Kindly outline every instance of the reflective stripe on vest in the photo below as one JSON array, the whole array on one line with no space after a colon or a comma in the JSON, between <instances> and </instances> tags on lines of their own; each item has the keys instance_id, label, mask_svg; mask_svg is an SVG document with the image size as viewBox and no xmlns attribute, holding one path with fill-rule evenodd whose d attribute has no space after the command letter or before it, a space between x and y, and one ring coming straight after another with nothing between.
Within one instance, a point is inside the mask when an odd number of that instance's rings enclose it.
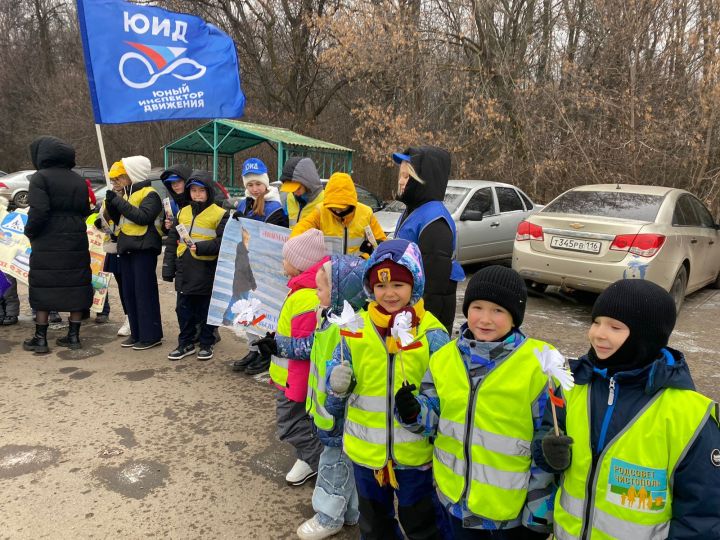
<instances>
[{"instance_id":1,"label":"reflective stripe on vest","mask_svg":"<svg viewBox=\"0 0 720 540\"><path fill-rule=\"evenodd\" d=\"M148 227L145 225L140 225L133 222L129 219L121 215L118 224L121 233L127 236L142 236L146 234ZM125 192L122 197L133 206L139 208L143 200L151 193L156 193L155 189L151 187L145 187L137 191L132 192L129 198ZM155 226L160 235L160 225L162 217L162 212L155 218Z\"/></svg>"},{"instance_id":2,"label":"reflective stripe on vest","mask_svg":"<svg viewBox=\"0 0 720 540\"><path fill-rule=\"evenodd\" d=\"M672 476L677 466L714 410L714 401L693 391L668 388L659 391L607 445L600 455L592 477L592 452L590 438L590 386L578 385L566 393L566 431L574 440L571 465L563 474L561 487L556 495L555 506L555 536L562 539L589 538L597 539L626 538L633 540L657 540L667 538L672 514Z\"/></svg>"},{"instance_id":3,"label":"reflective stripe on vest","mask_svg":"<svg viewBox=\"0 0 720 540\"><path fill-rule=\"evenodd\" d=\"M403 383L402 371L396 354L391 362L384 342L377 332L367 312L363 312L364 326L362 337L345 339L351 353L353 369L357 383L348 399L343 441L344 450L352 461L369 468L382 469L391 457L396 464L407 466L420 466L432 460L432 447L426 438L403 428L394 417L394 395ZM429 352L426 334L428 330L445 328L430 312L426 312L419 326L417 334L422 347L401 352L405 375L410 383L419 387L429 363Z\"/></svg>"},{"instance_id":4,"label":"reflective stripe on vest","mask_svg":"<svg viewBox=\"0 0 720 540\"><path fill-rule=\"evenodd\" d=\"M307 203L301 209L295 197L292 193L288 193L286 203L290 230L300 220L311 213L314 209L316 207L322 203L324 199L324 190L321 190L315 198Z\"/></svg>"},{"instance_id":5,"label":"reflective stripe on vest","mask_svg":"<svg viewBox=\"0 0 720 540\"><path fill-rule=\"evenodd\" d=\"M437 436L434 442L434 476L439 490L455 503L465 498L468 508L474 513L495 521L511 520L518 517L526 501L531 462L530 448L534 430L532 405L545 390L547 381L533 352L535 348L542 349L545 343L528 338L506 358L488 373L475 389L471 389L468 371L455 341L447 344L434 354L429 365L441 405Z\"/></svg>"},{"instance_id":6,"label":"reflective stripe on vest","mask_svg":"<svg viewBox=\"0 0 720 540\"><path fill-rule=\"evenodd\" d=\"M304 336L292 336L292 319L305 313L315 311L319 302L315 289L305 288L289 292L285 299L281 308L277 328L277 334L288 337L306 337ZM287 387L290 365L288 359L272 356L269 373L272 380L275 384L283 388Z\"/></svg>"},{"instance_id":7,"label":"reflective stripe on vest","mask_svg":"<svg viewBox=\"0 0 720 540\"><path fill-rule=\"evenodd\" d=\"M285 387L287 383L288 373L288 359L272 355L271 358L271 363L269 369L269 375L274 383L280 386Z\"/></svg>"},{"instance_id":8,"label":"reflective stripe on vest","mask_svg":"<svg viewBox=\"0 0 720 540\"><path fill-rule=\"evenodd\" d=\"M217 234L216 230L225 215L225 211L215 204L211 204L201 212L197 216L193 217L191 205L187 205L181 209L177 217L179 223L184 225L190 234L191 238L197 242L211 240L216 238ZM191 256L196 259L208 261L217 259L218 255L198 255L191 250ZM177 257L181 257L187 249L187 245L181 240L177 248Z\"/></svg>"},{"instance_id":9,"label":"reflective stripe on vest","mask_svg":"<svg viewBox=\"0 0 720 540\"><path fill-rule=\"evenodd\" d=\"M306 409L319 429L329 431L333 429L335 422L333 417L324 407L327 398L326 379L326 371L327 361L332 359L333 352L340 342L339 326L333 324L322 330L316 330L311 352L308 382L308 394L306 400Z\"/></svg>"}]
</instances>

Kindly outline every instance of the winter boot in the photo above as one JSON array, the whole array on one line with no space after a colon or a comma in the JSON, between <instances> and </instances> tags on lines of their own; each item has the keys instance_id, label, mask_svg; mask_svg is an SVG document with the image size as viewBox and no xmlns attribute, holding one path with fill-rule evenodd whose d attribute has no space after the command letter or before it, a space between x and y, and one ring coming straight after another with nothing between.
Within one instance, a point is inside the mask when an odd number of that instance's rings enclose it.
<instances>
[{"instance_id":1,"label":"winter boot","mask_svg":"<svg viewBox=\"0 0 720 540\"><path fill-rule=\"evenodd\" d=\"M48 353L49 349L47 339L48 324L36 324L35 333L32 338L24 340L23 345L23 349L27 351L32 351L37 354Z\"/></svg>"},{"instance_id":2,"label":"winter boot","mask_svg":"<svg viewBox=\"0 0 720 540\"><path fill-rule=\"evenodd\" d=\"M74 350L81 349L82 347L79 336L81 322L70 321L69 326L68 333L66 337L57 338L56 343L57 345L69 348Z\"/></svg>"}]
</instances>

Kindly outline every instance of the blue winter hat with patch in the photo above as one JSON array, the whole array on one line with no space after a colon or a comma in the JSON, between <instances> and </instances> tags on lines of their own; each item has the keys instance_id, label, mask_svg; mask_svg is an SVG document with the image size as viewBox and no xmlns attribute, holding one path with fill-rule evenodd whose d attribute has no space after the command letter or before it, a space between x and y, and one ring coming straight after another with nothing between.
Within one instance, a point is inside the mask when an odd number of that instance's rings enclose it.
<instances>
[{"instance_id":1,"label":"blue winter hat with patch","mask_svg":"<svg viewBox=\"0 0 720 540\"><path fill-rule=\"evenodd\" d=\"M263 161L258 158L249 158L243 163L242 172L242 177L250 174L254 174L258 175L267 174L268 169L267 168Z\"/></svg>"}]
</instances>

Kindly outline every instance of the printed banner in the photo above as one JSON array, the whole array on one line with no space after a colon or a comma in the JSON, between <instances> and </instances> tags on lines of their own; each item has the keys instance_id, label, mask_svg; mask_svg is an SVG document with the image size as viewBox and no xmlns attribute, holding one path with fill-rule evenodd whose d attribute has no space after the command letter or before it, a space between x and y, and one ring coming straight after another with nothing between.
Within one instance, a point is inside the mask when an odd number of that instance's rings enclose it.
<instances>
[{"instance_id":1,"label":"printed banner","mask_svg":"<svg viewBox=\"0 0 720 540\"><path fill-rule=\"evenodd\" d=\"M78 13L86 68L96 124L107 124L175 119L220 118L238 118L243 115L245 100L241 87L238 61L234 41L219 29L197 17L173 12L156 7L135 4L118 0L78 0Z\"/></svg>"},{"instance_id":2,"label":"printed banner","mask_svg":"<svg viewBox=\"0 0 720 540\"><path fill-rule=\"evenodd\" d=\"M230 308L240 299L257 299L262 303L258 315L265 315L263 319L257 323L258 333L271 332L276 330L280 310L288 291L286 284L289 278L284 273L283 266L282 247L290 235L290 229L244 218L239 220L229 219L224 230L213 288L207 323L218 326L232 326L233 315ZM326 237L325 241L329 253L341 253L342 239L335 237Z\"/></svg>"},{"instance_id":3,"label":"printed banner","mask_svg":"<svg viewBox=\"0 0 720 540\"><path fill-rule=\"evenodd\" d=\"M0 271L15 278L21 283L28 285L29 263L31 249L29 240L24 234L24 228L27 221L27 210L18 210L5 214L0 207L0 252ZM94 291L93 303L90 310L97 313L102 310L112 274L104 272L105 253L103 249L104 234L91 226L87 229L92 275L92 283Z\"/></svg>"}]
</instances>

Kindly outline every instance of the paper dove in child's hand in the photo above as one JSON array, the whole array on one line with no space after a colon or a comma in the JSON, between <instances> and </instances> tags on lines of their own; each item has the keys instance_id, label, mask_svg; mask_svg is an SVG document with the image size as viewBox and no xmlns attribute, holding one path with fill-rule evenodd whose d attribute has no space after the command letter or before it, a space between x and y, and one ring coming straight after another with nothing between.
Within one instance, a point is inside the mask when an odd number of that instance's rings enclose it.
<instances>
[{"instance_id":1,"label":"paper dove in child's hand","mask_svg":"<svg viewBox=\"0 0 720 540\"><path fill-rule=\"evenodd\" d=\"M332 314L328 315L328 320L342 329L344 329L354 333L363 328L364 324L362 317L355 313L352 307L346 299L343 305L343 311L339 316Z\"/></svg>"},{"instance_id":2,"label":"paper dove in child's hand","mask_svg":"<svg viewBox=\"0 0 720 540\"><path fill-rule=\"evenodd\" d=\"M261 303L258 299L252 298L254 299L240 299L232 306L231 311L237 315L233 321L235 325L241 324L246 326L252 324L258 314L257 312L261 305Z\"/></svg>"},{"instance_id":3,"label":"paper dove in child's hand","mask_svg":"<svg viewBox=\"0 0 720 540\"><path fill-rule=\"evenodd\" d=\"M546 344L541 351L535 348L534 353L541 365L542 371L548 376L558 380L564 390L571 390L575 385L572 373L567 366L565 362L565 358L557 350L549 348Z\"/></svg>"},{"instance_id":4,"label":"paper dove in child's hand","mask_svg":"<svg viewBox=\"0 0 720 540\"><path fill-rule=\"evenodd\" d=\"M391 334L393 338L400 340L401 346L405 347L414 341L415 339L411 332L413 314L409 312L404 312L397 315L394 320L393 326L391 330Z\"/></svg>"}]
</instances>

